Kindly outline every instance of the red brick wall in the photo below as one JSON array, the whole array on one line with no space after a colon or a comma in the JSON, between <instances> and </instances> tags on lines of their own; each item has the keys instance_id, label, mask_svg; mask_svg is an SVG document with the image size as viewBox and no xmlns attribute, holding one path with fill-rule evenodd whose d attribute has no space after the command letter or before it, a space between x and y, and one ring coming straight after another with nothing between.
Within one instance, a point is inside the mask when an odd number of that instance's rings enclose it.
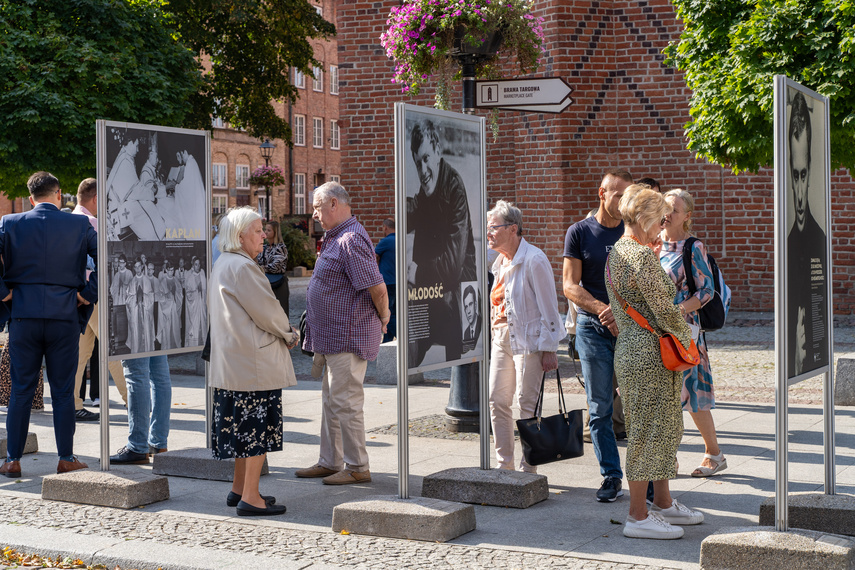
<instances>
[{"instance_id":1,"label":"red brick wall","mask_svg":"<svg viewBox=\"0 0 855 570\"><path fill-rule=\"evenodd\" d=\"M501 112L501 133L497 142L488 133L487 184L490 204L499 198L512 199L525 211L528 239L547 253L556 271L556 286L560 290L563 240L567 227L596 206L596 191L603 171L610 167L626 167L635 177L653 176L666 188L681 187L693 193L696 203L694 229L716 256L734 295L736 310L772 310L774 301L773 272L773 184L770 170L735 176L728 170L697 159L686 148L683 125L690 120L688 109L689 92L680 73L665 66L661 51L682 29L668 0L590 1L549 0L537 2L547 37L547 55L539 76L564 76L574 88L574 103L561 115ZM339 111L345 123L342 157L343 182L354 195L355 210L373 237L380 237L380 220L394 211L393 103L399 101L431 106L434 92L427 88L418 98L403 97L398 86L390 82L394 69L378 43L390 10L398 1L341 0L338 9L338 42L343 84ZM834 299L836 312L850 314L855 306L852 230L855 226L855 185L846 170L832 176ZM460 109L459 88L452 97L453 108Z\"/></svg>"}]
</instances>

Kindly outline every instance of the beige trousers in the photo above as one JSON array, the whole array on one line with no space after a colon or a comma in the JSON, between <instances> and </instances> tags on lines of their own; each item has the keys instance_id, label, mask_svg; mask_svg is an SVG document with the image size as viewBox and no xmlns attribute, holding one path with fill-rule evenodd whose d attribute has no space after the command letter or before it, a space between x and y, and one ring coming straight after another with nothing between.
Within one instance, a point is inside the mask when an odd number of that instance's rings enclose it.
<instances>
[{"instance_id":1,"label":"beige trousers","mask_svg":"<svg viewBox=\"0 0 855 570\"><path fill-rule=\"evenodd\" d=\"M84 401L79 396L86 365L91 356L96 338L100 340L99 331L99 317L98 304L95 304L94 309L84 333L79 336L79 352L77 372L75 378L74 396L75 400L75 410L82 410ZM108 365L109 372L125 404L127 404L127 389L121 361L111 361ZM109 400L106 394L102 394L105 403Z\"/></svg>"},{"instance_id":2,"label":"beige trousers","mask_svg":"<svg viewBox=\"0 0 855 570\"><path fill-rule=\"evenodd\" d=\"M344 463L344 468L359 472L367 471L369 467L366 446L363 407L364 407L364 391L363 384L368 362L351 353L340 353L329 355L315 355L315 363L322 362L325 366L322 383L322 411L319 465L332 469L341 470Z\"/></svg>"}]
</instances>

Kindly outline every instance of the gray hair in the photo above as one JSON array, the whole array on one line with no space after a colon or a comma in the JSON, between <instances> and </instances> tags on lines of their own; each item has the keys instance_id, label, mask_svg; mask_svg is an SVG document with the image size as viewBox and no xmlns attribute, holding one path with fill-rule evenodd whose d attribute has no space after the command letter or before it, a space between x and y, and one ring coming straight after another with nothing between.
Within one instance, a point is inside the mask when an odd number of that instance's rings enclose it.
<instances>
[{"instance_id":1,"label":"gray hair","mask_svg":"<svg viewBox=\"0 0 855 570\"><path fill-rule=\"evenodd\" d=\"M241 250L240 237L254 221L262 219L254 207L248 206L231 208L221 218L218 225L219 230L218 234L219 236L218 247L221 252L234 252Z\"/></svg>"},{"instance_id":2,"label":"gray hair","mask_svg":"<svg viewBox=\"0 0 855 570\"><path fill-rule=\"evenodd\" d=\"M523 235L522 214L521 210L510 202L503 200L499 200L493 208L487 212L487 217L494 216L501 217L505 223L517 225L517 235L521 237Z\"/></svg>"},{"instance_id":3,"label":"gray hair","mask_svg":"<svg viewBox=\"0 0 855 570\"><path fill-rule=\"evenodd\" d=\"M318 187L314 192L314 199L323 202L331 198L334 198L344 205L349 205L349 194L342 185L337 182L327 182Z\"/></svg>"}]
</instances>

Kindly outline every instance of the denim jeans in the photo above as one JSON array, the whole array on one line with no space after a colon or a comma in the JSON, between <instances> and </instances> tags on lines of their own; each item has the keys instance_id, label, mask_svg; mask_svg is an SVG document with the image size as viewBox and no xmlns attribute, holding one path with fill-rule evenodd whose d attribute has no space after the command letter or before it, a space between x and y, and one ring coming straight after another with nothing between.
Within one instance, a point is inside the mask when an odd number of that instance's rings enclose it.
<instances>
[{"instance_id":1,"label":"denim jeans","mask_svg":"<svg viewBox=\"0 0 855 570\"><path fill-rule=\"evenodd\" d=\"M128 398L129 437L127 447L136 453L148 453L149 446L157 448L166 448L169 429L171 402L171 381L167 356L157 356L132 359L122 361L127 384Z\"/></svg>"},{"instance_id":2,"label":"denim jeans","mask_svg":"<svg viewBox=\"0 0 855 570\"><path fill-rule=\"evenodd\" d=\"M576 347L580 357L590 415L590 432L595 454L599 462L601 475L622 478L623 474L620 463L620 458L612 425L614 358L616 339L599 321L598 317L580 313L577 318Z\"/></svg>"}]
</instances>

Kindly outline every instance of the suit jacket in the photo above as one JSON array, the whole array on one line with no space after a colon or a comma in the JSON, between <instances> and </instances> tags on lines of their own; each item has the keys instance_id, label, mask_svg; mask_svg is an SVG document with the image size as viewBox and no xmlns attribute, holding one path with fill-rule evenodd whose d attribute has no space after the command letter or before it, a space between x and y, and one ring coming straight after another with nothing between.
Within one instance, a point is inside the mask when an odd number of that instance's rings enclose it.
<instances>
[{"instance_id":1,"label":"suit jacket","mask_svg":"<svg viewBox=\"0 0 855 570\"><path fill-rule=\"evenodd\" d=\"M53 204L41 203L28 212L6 215L0 221L0 253L3 259L4 273L0 281L0 298L5 298L12 289L14 298L0 310L0 319L17 318L38 318L77 321L84 330L97 300L97 272L93 271L87 280L86 273L87 255L97 261L97 234L86 217L62 212ZM78 307L77 292L91 304Z\"/></svg>"}]
</instances>

